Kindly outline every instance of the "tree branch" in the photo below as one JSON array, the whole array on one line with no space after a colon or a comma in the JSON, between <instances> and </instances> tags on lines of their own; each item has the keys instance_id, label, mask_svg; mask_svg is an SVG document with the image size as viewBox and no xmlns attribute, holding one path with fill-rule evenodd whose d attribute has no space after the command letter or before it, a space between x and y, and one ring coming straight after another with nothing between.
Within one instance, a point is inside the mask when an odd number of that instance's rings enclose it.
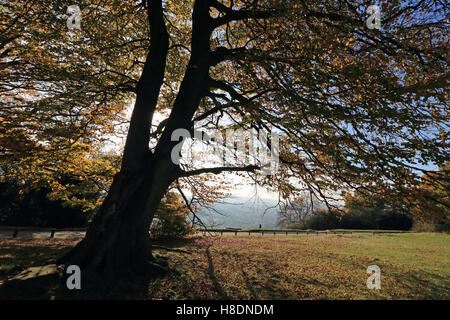
<instances>
[{"instance_id":1,"label":"tree branch","mask_svg":"<svg viewBox=\"0 0 450 320\"><path fill-rule=\"evenodd\" d=\"M180 177L186 177L198 175L202 174L207 173L219 174L223 172L253 172L260 169L260 166L250 165L249 166L243 167L222 167L204 168L196 170L188 171L184 171L180 169L180 173L177 175Z\"/></svg>"},{"instance_id":2,"label":"tree branch","mask_svg":"<svg viewBox=\"0 0 450 320\"><path fill-rule=\"evenodd\" d=\"M271 91L270 89L267 89L249 98L244 98L246 97L240 96L244 99L246 99L246 101L238 102L230 102L225 104L219 105L215 107L196 117L193 121L200 121L214 114L219 111L230 108L233 108L239 106L243 106L247 105L256 99Z\"/></svg>"},{"instance_id":3,"label":"tree branch","mask_svg":"<svg viewBox=\"0 0 450 320\"><path fill-rule=\"evenodd\" d=\"M145 160L149 152L148 145L150 138L150 128L159 95L160 89L163 83L169 44L169 38L166 26L164 20L164 15L162 5L162 0L148 0L144 2L150 26L150 47L142 73L136 87L136 100L131 119L123 156L122 169L128 171L133 171Z\"/></svg>"},{"instance_id":4,"label":"tree branch","mask_svg":"<svg viewBox=\"0 0 450 320\"><path fill-rule=\"evenodd\" d=\"M220 89L227 92L233 99L243 103L247 103L248 99L248 98L237 92L237 90L227 83L226 82L217 80L210 78L209 83L209 87Z\"/></svg>"},{"instance_id":5,"label":"tree branch","mask_svg":"<svg viewBox=\"0 0 450 320\"><path fill-rule=\"evenodd\" d=\"M264 19L274 17L280 12L274 9L272 10L233 10L230 8L224 6L220 6L223 10L217 10L223 11L225 7L229 9L225 11L226 13L224 16L213 19L212 26L213 24L213 29L229 23L233 21L238 21L248 19ZM218 8L213 5L216 9Z\"/></svg>"}]
</instances>

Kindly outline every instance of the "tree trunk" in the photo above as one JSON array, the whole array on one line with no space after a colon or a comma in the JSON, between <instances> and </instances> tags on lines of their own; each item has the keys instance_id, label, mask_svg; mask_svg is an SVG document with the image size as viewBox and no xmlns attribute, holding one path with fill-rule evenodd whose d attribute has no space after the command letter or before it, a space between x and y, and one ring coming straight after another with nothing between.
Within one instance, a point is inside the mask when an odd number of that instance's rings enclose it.
<instances>
[{"instance_id":1,"label":"tree trunk","mask_svg":"<svg viewBox=\"0 0 450 320\"><path fill-rule=\"evenodd\" d=\"M171 183L182 174L182 170L172 162L170 157L172 148L177 142L171 140L172 132L179 128L188 129L192 127L192 120L201 100L208 90L208 73L211 66L210 37L213 30L209 13L209 1L203 0L195 1L193 12L192 51L190 60L167 123L153 153L148 149L150 128L164 76L169 42L169 38L165 24L162 4L161 0L143 2L146 8L150 26L150 47L140 80L136 88L137 95L125 146L122 162L122 170L116 175L106 198L92 222L84 239L70 252L58 262L77 265L85 272L89 270L108 278L131 274L161 271L161 267L152 255L149 234L149 228L155 212L161 200Z\"/></svg>"},{"instance_id":2,"label":"tree trunk","mask_svg":"<svg viewBox=\"0 0 450 320\"><path fill-rule=\"evenodd\" d=\"M66 255L61 258L58 262L68 265L74 264L79 266L83 272L92 272L104 278L122 277L128 275L159 272L163 271L164 266L152 256L149 229L156 210L170 183L175 179L173 165L170 161L166 159L157 162L160 164L148 164L140 170L133 173L120 172L115 176L107 196L91 224L84 239Z\"/></svg>"}]
</instances>

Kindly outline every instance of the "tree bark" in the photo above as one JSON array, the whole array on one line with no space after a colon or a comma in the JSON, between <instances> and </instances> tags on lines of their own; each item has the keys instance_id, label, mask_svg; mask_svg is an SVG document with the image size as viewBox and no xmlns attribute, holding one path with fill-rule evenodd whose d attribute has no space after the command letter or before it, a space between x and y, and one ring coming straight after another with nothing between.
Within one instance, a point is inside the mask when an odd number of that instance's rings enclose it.
<instances>
[{"instance_id":1,"label":"tree bark","mask_svg":"<svg viewBox=\"0 0 450 320\"><path fill-rule=\"evenodd\" d=\"M106 198L92 221L85 237L73 250L59 260L61 263L78 265L85 272L92 271L106 278L141 272L151 266L156 267L152 256L149 235L149 228L155 212L168 187L175 178L176 168L166 156L157 157L151 153L148 146L150 131L150 127L164 77L169 42L169 38L165 24L162 4L162 0L147 0L142 2L147 12L150 29L150 46L141 76L136 88L136 100L131 119L122 160L121 170L115 177Z\"/></svg>"},{"instance_id":2,"label":"tree bark","mask_svg":"<svg viewBox=\"0 0 450 320\"><path fill-rule=\"evenodd\" d=\"M171 133L178 128L190 129L193 116L208 87L208 72L211 65L210 37L213 29L209 12L209 0L195 0L193 12L192 54L169 119L153 153L148 149L150 126L157 102L165 71L168 46L168 36L163 15L162 0L145 1L150 25L151 45L136 91L137 95L128 133L122 161L122 169L115 177L107 196L91 224L84 239L71 251L60 259L61 263L78 265L84 272L92 271L108 279L125 275L162 271L161 261L156 261L152 255L149 234L149 229L156 210L167 189L173 181L182 175L181 169L171 161L171 149L176 142L171 141Z\"/></svg>"},{"instance_id":3,"label":"tree bark","mask_svg":"<svg viewBox=\"0 0 450 320\"><path fill-rule=\"evenodd\" d=\"M115 176L109 192L104 202L89 227L85 237L80 243L59 261L61 263L78 265L86 274L92 272L106 279L146 273L153 273L163 271L164 266L152 256L149 229L156 210L168 187L175 178L176 168L168 159L162 159L156 163L149 161L148 165L135 173L120 172Z\"/></svg>"}]
</instances>

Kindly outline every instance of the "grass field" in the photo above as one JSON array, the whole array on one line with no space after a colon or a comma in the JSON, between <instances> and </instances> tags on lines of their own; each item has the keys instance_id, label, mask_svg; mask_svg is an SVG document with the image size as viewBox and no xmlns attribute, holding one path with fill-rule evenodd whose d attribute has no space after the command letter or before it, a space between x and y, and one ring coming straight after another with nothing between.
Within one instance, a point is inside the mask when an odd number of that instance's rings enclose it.
<instances>
[{"instance_id":1,"label":"grass field","mask_svg":"<svg viewBox=\"0 0 450 320\"><path fill-rule=\"evenodd\" d=\"M181 251L154 250L156 254L169 257L171 272L160 278L145 280L137 286L135 291L129 290L121 295L108 296L113 298L152 299L450 299L450 235L440 234L411 234L356 235L294 236L198 237L182 241L161 244L167 247L181 249ZM0 282L30 266L46 264L50 259L59 255L77 242L73 240L4 240L0 241ZM381 290L370 290L366 288L367 267L374 264L381 268ZM39 298L49 298L52 293L42 294ZM8 298L14 298L15 291Z\"/></svg>"}]
</instances>

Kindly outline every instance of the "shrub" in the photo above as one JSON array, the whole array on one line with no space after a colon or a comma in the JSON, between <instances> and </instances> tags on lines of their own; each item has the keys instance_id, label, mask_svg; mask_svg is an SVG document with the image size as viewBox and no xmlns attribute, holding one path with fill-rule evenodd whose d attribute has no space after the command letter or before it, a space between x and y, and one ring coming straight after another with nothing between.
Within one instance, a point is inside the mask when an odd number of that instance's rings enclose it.
<instances>
[{"instance_id":1,"label":"shrub","mask_svg":"<svg viewBox=\"0 0 450 320\"><path fill-rule=\"evenodd\" d=\"M164 199L161 202L155 214L150 231L151 237L154 239L173 239L182 238L193 231L188 222L187 217L189 212L185 206L181 201L179 196L174 193L168 193Z\"/></svg>"},{"instance_id":2,"label":"shrub","mask_svg":"<svg viewBox=\"0 0 450 320\"><path fill-rule=\"evenodd\" d=\"M415 221L413 225L412 231L417 232L435 232L436 230L436 225L428 222L422 221Z\"/></svg>"}]
</instances>

